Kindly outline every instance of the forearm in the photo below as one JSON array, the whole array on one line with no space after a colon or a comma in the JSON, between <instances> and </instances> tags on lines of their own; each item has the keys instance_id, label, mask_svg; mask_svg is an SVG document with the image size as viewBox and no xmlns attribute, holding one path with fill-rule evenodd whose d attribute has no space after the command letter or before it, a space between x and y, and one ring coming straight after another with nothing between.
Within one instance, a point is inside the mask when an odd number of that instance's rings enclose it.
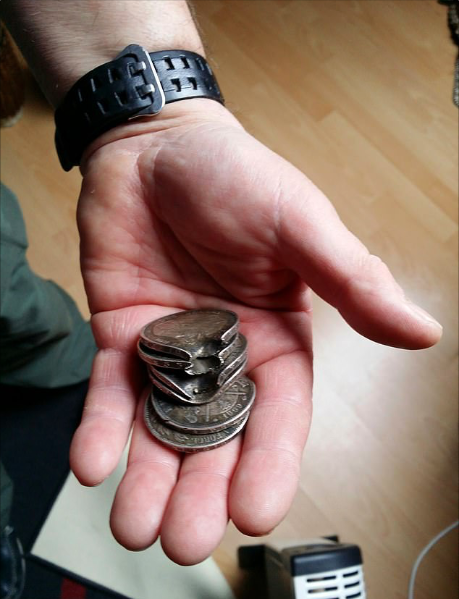
<instances>
[{"instance_id":1,"label":"forearm","mask_svg":"<svg viewBox=\"0 0 459 599\"><path fill-rule=\"evenodd\" d=\"M203 46L186 2L181 0L39 0L2 0L1 5L2 17L19 46L51 104L56 107L69 89L81 76L102 63L112 60L125 46L134 43L144 46L148 51L171 49L181 49L204 53Z\"/></svg>"}]
</instances>

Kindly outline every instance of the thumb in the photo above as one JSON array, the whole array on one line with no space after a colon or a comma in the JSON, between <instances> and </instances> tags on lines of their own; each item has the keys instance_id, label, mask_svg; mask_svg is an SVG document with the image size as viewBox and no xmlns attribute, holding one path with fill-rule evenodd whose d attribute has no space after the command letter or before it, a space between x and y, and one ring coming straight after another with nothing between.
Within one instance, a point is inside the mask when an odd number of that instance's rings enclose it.
<instances>
[{"instance_id":1,"label":"thumb","mask_svg":"<svg viewBox=\"0 0 459 599\"><path fill-rule=\"evenodd\" d=\"M377 257L369 253L367 249L344 225L328 199L303 175L297 172L298 184L288 186L295 191L285 195L279 194L277 217L279 249L283 262L293 268L310 287L323 299L338 309L345 320L357 331L371 340L391 346L409 349L421 349L435 344L441 338L442 328L429 314L406 298L401 288L396 282L386 265Z\"/></svg>"}]
</instances>

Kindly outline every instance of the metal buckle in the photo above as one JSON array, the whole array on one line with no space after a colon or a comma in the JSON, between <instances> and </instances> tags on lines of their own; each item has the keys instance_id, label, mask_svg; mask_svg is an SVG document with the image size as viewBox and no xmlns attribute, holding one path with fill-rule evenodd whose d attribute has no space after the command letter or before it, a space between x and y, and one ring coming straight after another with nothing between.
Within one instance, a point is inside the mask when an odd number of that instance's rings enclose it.
<instances>
[{"instance_id":1,"label":"metal buckle","mask_svg":"<svg viewBox=\"0 0 459 599\"><path fill-rule=\"evenodd\" d=\"M131 75L136 76L141 75L144 81L144 83L136 88L141 97L151 95L152 103L129 118L129 120L146 115L154 115L159 113L165 105L165 96L156 70L149 54L144 48L138 45L133 44L126 47L115 59L121 58L132 57L134 62L128 64Z\"/></svg>"}]
</instances>

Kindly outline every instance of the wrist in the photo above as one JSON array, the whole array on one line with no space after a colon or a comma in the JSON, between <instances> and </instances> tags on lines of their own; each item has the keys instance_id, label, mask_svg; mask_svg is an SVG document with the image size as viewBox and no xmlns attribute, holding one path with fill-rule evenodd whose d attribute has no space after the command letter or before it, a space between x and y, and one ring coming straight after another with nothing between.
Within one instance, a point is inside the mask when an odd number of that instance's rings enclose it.
<instances>
[{"instance_id":1,"label":"wrist","mask_svg":"<svg viewBox=\"0 0 459 599\"><path fill-rule=\"evenodd\" d=\"M169 50L150 53L139 45L132 44L127 47L112 61L101 65L87 73L73 86L55 113L56 131L56 147L62 167L67 171L80 163L84 151L93 141L106 132L133 119L137 119L143 116L157 116L167 104L198 98L208 98L223 104L223 98L211 68L203 57L195 52L180 50Z\"/></svg>"},{"instance_id":2,"label":"wrist","mask_svg":"<svg viewBox=\"0 0 459 599\"><path fill-rule=\"evenodd\" d=\"M57 2L53 0L40 0L40 11L36 5L36 0L3 0L2 15L33 71L52 106L57 107L73 84L86 73L99 65L112 60L126 46L133 43L141 45L151 52L159 50L176 49L189 50L204 55L204 49L186 2L181 0L157 0L146 2L133 2L129 0L87 0L80 2Z\"/></svg>"},{"instance_id":3,"label":"wrist","mask_svg":"<svg viewBox=\"0 0 459 599\"><path fill-rule=\"evenodd\" d=\"M172 130L176 130L177 134L184 130L210 124L217 126L230 126L242 129L242 126L233 114L222 105L210 99L196 98L173 103L165 106L161 112L153 117L142 117L123 123L99 136L86 148L83 154L81 164L81 170L85 171L88 163L99 151L117 142L119 148L124 140L129 146L135 138L145 137L145 145L150 146L149 135L154 134L159 143L163 132L167 135ZM143 143L138 143L140 148Z\"/></svg>"}]
</instances>

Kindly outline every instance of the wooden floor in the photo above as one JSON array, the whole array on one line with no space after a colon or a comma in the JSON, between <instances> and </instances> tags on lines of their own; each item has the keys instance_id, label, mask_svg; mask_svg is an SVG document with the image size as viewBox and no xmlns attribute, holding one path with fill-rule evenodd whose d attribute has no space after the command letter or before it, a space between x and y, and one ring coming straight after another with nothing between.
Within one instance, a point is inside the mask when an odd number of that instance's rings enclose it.
<instances>
[{"instance_id":1,"label":"wooden floor","mask_svg":"<svg viewBox=\"0 0 459 599\"><path fill-rule=\"evenodd\" d=\"M316 300L315 343L316 361L315 418L303 462L300 488L288 517L271 535L277 539L299 539L336 533L344 540L361 546L369 599L405 599L411 567L418 553L431 538L457 518L457 140L457 110L451 102L455 50L446 27L446 8L431 0L200 0L196 4L199 21L228 105L254 135L302 169L331 198L346 224L377 254L384 257L410 296L443 322L444 338L436 348L413 353L377 346L358 336L323 302ZM15 127L2 131L2 180L20 196L30 237L29 260L39 274L57 281L75 297L84 313L88 313L78 265L78 238L74 220L80 176L74 169L69 175L61 171L53 148L53 115L34 87L29 85L24 115ZM457 531L442 540L427 556L419 571L415 599L452 599L457 597ZM240 598L244 596L244 575L237 569L236 550L239 545L261 542L243 536L231 526L215 557Z\"/></svg>"}]
</instances>

